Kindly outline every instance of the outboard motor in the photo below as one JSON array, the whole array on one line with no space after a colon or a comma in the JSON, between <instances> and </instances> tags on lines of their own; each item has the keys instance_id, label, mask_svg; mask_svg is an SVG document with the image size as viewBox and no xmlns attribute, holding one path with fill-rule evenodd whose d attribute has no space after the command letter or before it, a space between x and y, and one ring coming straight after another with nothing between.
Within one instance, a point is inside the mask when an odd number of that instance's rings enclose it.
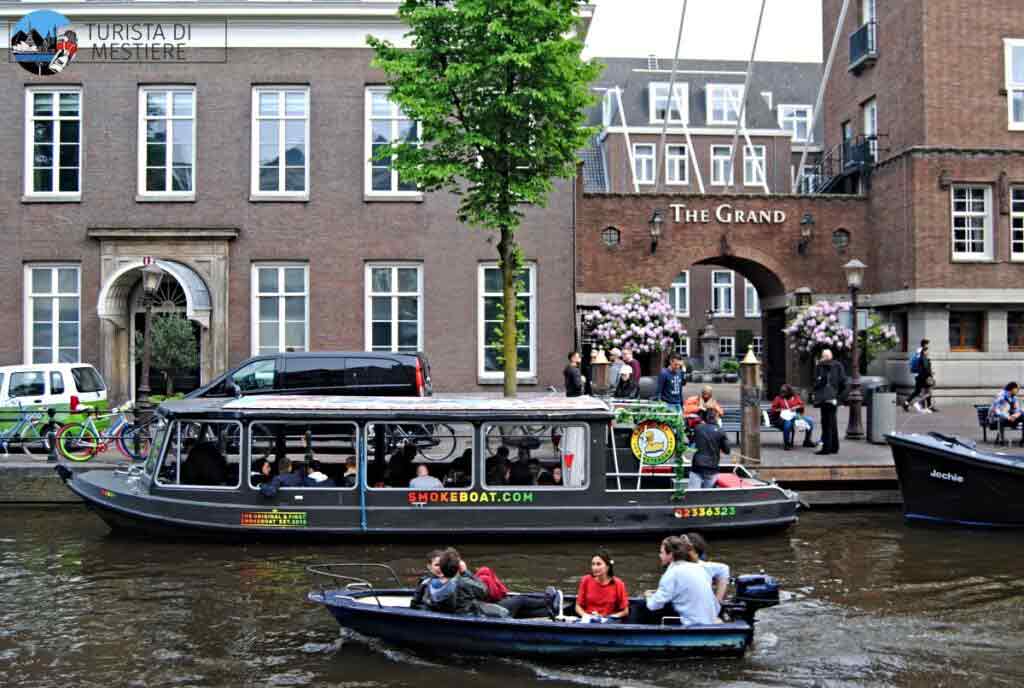
<instances>
[{"instance_id":1,"label":"outboard motor","mask_svg":"<svg viewBox=\"0 0 1024 688\"><path fill-rule=\"evenodd\" d=\"M734 598L728 603L724 605L732 617L744 619L750 624L754 624L756 612L762 609L778 605L780 600L779 585L774 577L762 574L738 576L735 580L736 592Z\"/></svg>"}]
</instances>

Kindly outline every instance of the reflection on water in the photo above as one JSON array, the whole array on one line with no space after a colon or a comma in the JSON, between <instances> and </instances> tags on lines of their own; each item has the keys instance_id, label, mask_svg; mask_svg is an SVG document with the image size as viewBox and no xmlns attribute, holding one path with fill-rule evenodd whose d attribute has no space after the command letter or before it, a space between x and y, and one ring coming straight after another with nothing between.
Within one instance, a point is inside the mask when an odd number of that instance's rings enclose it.
<instances>
[{"instance_id":1,"label":"reflection on water","mask_svg":"<svg viewBox=\"0 0 1024 688\"><path fill-rule=\"evenodd\" d=\"M684 675L706 686L1024 686L1024 667L1014 660L1024 649L1024 583L1019 577L1024 541L1018 534L906 526L896 511L810 513L787 532L755 538L715 539L712 549L738 573L764 570L782 579L787 601L761 613L754 650L741 660L604 660L574 665L488 658L423 656L343 632L326 612L303 601L310 584L304 566L321 561L372 561L389 563L410 582L420 569L422 553L442 543L299 546L172 543L111 538L98 518L80 509L29 510L0 508L0 674L9 686L425 686L434 681L483 687L508 685L677 686ZM470 566L491 565L514 589L535 589L551 583L572 589L585 569L595 542L510 544L466 543L461 549ZM657 586L657 541L611 542L616 570L633 592Z\"/></svg>"}]
</instances>

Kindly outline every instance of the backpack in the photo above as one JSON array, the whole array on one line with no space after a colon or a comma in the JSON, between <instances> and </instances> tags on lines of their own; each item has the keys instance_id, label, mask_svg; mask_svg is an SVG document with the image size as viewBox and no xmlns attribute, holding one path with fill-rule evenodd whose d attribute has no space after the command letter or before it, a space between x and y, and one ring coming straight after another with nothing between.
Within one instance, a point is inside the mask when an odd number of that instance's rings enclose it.
<instances>
[{"instance_id":1,"label":"backpack","mask_svg":"<svg viewBox=\"0 0 1024 688\"><path fill-rule=\"evenodd\" d=\"M475 575L487 588L488 597L487 598L489 602L496 602L504 598L508 593L508 588L489 567L484 566L479 568Z\"/></svg>"},{"instance_id":2,"label":"backpack","mask_svg":"<svg viewBox=\"0 0 1024 688\"><path fill-rule=\"evenodd\" d=\"M910 361L910 372L916 374L920 372L921 362L921 355L920 350L913 355Z\"/></svg>"}]
</instances>

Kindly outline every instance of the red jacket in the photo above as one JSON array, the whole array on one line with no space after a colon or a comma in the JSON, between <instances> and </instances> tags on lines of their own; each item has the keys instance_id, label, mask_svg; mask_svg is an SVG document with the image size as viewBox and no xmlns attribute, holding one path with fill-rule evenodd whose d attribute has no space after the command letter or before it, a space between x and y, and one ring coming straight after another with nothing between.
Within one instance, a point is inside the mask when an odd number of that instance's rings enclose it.
<instances>
[{"instance_id":1,"label":"red jacket","mask_svg":"<svg viewBox=\"0 0 1024 688\"><path fill-rule=\"evenodd\" d=\"M779 414L784 410L792 410L803 415L805 404L795 392L792 398L786 399L780 395L776 396L771 405L771 414Z\"/></svg>"},{"instance_id":2,"label":"red jacket","mask_svg":"<svg viewBox=\"0 0 1024 688\"><path fill-rule=\"evenodd\" d=\"M487 601L495 603L506 597L508 593L508 588L489 567L480 567L475 574L478 579L484 584L487 589Z\"/></svg>"}]
</instances>

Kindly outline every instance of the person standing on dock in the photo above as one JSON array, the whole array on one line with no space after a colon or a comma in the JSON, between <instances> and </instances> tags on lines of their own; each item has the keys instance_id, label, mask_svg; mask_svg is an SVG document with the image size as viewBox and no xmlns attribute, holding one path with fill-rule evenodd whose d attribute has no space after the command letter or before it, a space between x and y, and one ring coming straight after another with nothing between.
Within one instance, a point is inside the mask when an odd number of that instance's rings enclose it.
<instances>
[{"instance_id":1,"label":"person standing on dock","mask_svg":"<svg viewBox=\"0 0 1024 688\"><path fill-rule=\"evenodd\" d=\"M846 374L841 362L833 360L831 349L824 349L821 353L821 358L815 370L813 391L814 405L821 410L821 436L822 448L814 454L821 455L837 454L839 449L837 418L837 409L846 389Z\"/></svg>"},{"instance_id":2,"label":"person standing on dock","mask_svg":"<svg viewBox=\"0 0 1024 688\"><path fill-rule=\"evenodd\" d=\"M577 397L583 395L584 384L586 379L580 372L581 354L577 351L573 351L568 354L568 363L563 372L567 397Z\"/></svg>"},{"instance_id":3,"label":"person standing on dock","mask_svg":"<svg viewBox=\"0 0 1024 688\"><path fill-rule=\"evenodd\" d=\"M665 403L674 411L682 412L683 392L686 380L681 355L672 352L669 359L669 364L667 368L663 368L658 378L656 398Z\"/></svg>"}]
</instances>

